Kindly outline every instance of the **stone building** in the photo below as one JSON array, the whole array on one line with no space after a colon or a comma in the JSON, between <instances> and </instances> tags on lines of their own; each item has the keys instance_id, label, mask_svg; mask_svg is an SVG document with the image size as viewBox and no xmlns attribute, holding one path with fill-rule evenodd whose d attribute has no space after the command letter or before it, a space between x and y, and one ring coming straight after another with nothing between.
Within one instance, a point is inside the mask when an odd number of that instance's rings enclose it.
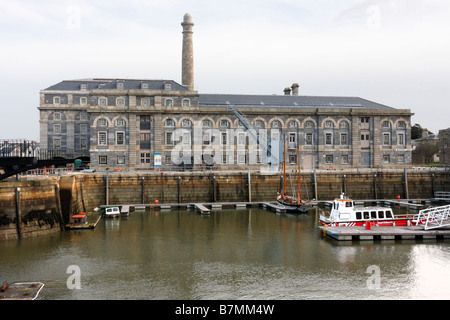
<instances>
[{"instance_id":1,"label":"stone building","mask_svg":"<svg viewBox=\"0 0 450 320\"><path fill-rule=\"evenodd\" d=\"M297 166L299 154L302 169L379 168L403 168L411 166L411 110L397 109L357 97L299 96L299 85L295 83L280 95L203 94L194 90L192 29L193 25L190 15L186 14L183 21L182 84L169 80L123 79L87 79L63 81L40 91L40 149L57 149L64 150L89 160L92 168L148 169L177 170L181 167L197 169L214 166L220 169L258 168L277 165L283 158L282 146L284 140L286 163Z\"/></svg>"},{"instance_id":2,"label":"stone building","mask_svg":"<svg viewBox=\"0 0 450 320\"><path fill-rule=\"evenodd\" d=\"M450 128L448 128L439 131L439 160L440 166L449 166L450 164Z\"/></svg>"}]
</instances>

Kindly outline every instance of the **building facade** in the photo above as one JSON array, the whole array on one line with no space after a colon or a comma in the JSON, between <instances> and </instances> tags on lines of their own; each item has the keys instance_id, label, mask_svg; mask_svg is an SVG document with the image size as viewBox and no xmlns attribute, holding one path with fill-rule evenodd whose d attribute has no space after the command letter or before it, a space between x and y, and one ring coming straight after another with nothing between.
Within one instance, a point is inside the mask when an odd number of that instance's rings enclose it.
<instances>
[{"instance_id":1,"label":"building facade","mask_svg":"<svg viewBox=\"0 0 450 320\"><path fill-rule=\"evenodd\" d=\"M323 97L298 95L299 85L295 84L285 89L282 95L201 94L193 89L192 19L187 13L183 21L183 84L170 80L120 79L87 79L63 81L40 91L40 149L67 151L75 156L89 159L91 167L102 169L110 168L155 170L160 168L166 170L213 167L224 169L256 169L265 166L277 166L285 157L287 165L297 165L299 160L303 169L384 168L403 168L411 166L411 110L393 108L357 97Z\"/></svg>"}]
</instances>

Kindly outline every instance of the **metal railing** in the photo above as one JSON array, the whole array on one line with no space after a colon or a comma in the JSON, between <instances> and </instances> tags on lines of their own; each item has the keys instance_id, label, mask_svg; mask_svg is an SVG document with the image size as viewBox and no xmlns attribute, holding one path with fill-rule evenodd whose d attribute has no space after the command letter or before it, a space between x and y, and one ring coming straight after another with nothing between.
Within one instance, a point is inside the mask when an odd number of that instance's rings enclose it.
<instances>
[{"instance_id":1,"label":"metal railing","mask_svg":"<svg viewBox=\"0 0 450 320\"><path fill-rule=\"evenodd\" d=\"M450 226L450 205L445 205L447 206L434 207L422 210L419 211L419 214L415 220L416 224L417 226L421 221L425 230L435 229L447 226Z\"/></svg>"}]
</instances>

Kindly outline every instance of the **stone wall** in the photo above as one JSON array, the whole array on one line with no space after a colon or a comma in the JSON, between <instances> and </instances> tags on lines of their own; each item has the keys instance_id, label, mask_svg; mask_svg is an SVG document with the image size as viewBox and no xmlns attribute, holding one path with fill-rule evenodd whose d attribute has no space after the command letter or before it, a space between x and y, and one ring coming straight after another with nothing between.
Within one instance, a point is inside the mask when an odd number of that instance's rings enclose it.
<instances>
[{"instance_id":1,"label":"stone wall","mask_svg":"<svg viewBox=\"0 0 450 320\"><path fill-rule=\"evenodd\" d=\"M33 180L11 181L4 181L0 183L0 240L32 237L60 231L62 223L59 201L59 178L51 178L47 177Z\"/></svg>"},{"instance_id":2,"label":"stone wall","mask_svg":"<svg viewBox=\"0 0 450 320\"><path fill-rule=\"evenodd\" d=\"M60 231L63 225L69 221L70 215L81 211L90 214L96 214L92 209L105 204L143 204L153 203L156 199L161 203L232 202L252 202L274 201L283 183L281 174L265 174L254 172L249 176L247 171L236 172L176 173L127 173L110 171L110 173L77 174L55 178L45 177L33 180L0 182L0 240L35 236ZM301 174L301 190L303 199L331 200L342 192L357 200L406 198L413 199L421 199L432 198L435 191L450 191L450 171L412 171L394 170L379 172L371 170L345 171L325 171L307 172ZM286 185L288 193L293 193L298 184L298 173L294 170L288 170L286 177ZM17 188L20 188L20 223L17 224Z\"/></svg>"}]
</instances>

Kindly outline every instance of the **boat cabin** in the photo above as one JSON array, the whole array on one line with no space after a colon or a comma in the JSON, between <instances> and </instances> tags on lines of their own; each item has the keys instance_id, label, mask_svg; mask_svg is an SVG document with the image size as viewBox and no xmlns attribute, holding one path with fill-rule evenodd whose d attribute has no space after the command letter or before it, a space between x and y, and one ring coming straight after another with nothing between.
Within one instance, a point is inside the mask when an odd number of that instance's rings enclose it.
<instances>
[{"instance_id":1,"label":"boat cabin","mask_svg":"<svg viewBox=\"0 0 450 320\"><path fill-rule=\"evenodd\" d=\"M87 223L87 219L85 213L83 212L81 212L77 214L71 216L72 221L73 219L74 224L85 224Z\"/></svg>"},{"instance_id":2,"label":"boat cabin","mask_svg":"<svg viewBox=\"0 0 450 320\"><path fill-rule=\"evenodd\" d=\"M364 221L371 220L369 221L380 220L390 220L394 219L393 213L391 208L385 207L359 207L355 206L354 201L345 196L342 193L339 199L334 199L330 216L330 220L335 221Z\"/></svg>"}]
</instances>

